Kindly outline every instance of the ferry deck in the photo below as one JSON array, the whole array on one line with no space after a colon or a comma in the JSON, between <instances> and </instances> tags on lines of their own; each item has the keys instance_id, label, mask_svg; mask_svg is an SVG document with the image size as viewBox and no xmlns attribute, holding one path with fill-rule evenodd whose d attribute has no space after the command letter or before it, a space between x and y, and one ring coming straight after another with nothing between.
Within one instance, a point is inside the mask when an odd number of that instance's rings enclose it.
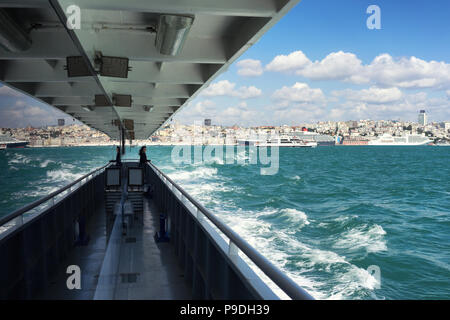
<instances>
[{"instance_id":1,"label":"ferry deck","mask_svg":"<svg viewBox=\"0 0 450 320\"><path fill-rule=\"evenodd\" d=\"M127 160L120 169L113 163L106 164L41 199L0 218L0 299L276 299L281 298L308 299L312 297L237 234L151 163L139 168L136 161ZM5 85L50 106L107 135L124 148L126 141L145 139L170 122L173 116L209 85L291 9L300 0L233 0L221 1L199 0L0 0L0 81ZM75 276L78 270L81 277L79 282Z\"/></svg>"}]
</instances>

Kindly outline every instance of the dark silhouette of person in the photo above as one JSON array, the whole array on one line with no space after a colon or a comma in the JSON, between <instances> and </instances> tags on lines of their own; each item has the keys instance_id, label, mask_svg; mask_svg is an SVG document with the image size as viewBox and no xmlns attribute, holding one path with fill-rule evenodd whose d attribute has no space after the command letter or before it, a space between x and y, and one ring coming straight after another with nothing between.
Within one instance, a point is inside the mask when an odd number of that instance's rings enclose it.
<instances>
[{"instance_id":1,"label":"dark silhouette of person","mask_svg":"<svg viewBox=\"0 0 450 320\"><path fill-rule=\"evenodd\" d=\"M139 151L140 160L139 163L140 166L144 166L145 168L145 165L148 161L146 154L146 146L142 146Z\"/></svg>"},{"instance_id":2,"label":"dark silhouette of person","mask_svg":"<svg viewBox=\"0 0 450 320\"><path fill-rule=\"evenodd\" d=\"M144 183L148 182L147 181L147 168L146 164L150 161L147 159L146 152L146 146L144 146L140 148L139 152L140 158L139 162L139 166L143 168L144 179Z\"/></svg>"},{"instance_id":3,"label":"dark silhouette of person","mask_svg":"<svg viewBox=\"0 0 450 320\"><path fill-rule=\"evenodd\" d=\"M121 150L119 146L117 146L116 149L117 152L116 157L116 164L117 166L121 166L122 165L121 158Z\"/></svg>"}]
</instances>

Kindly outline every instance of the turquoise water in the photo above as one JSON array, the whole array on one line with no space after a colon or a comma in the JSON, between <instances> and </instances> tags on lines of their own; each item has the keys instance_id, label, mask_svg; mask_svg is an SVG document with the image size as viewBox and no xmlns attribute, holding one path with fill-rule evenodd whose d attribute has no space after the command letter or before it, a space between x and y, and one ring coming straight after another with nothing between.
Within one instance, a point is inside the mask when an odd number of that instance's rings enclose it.
<instances>
[{"instance_id":1,"label":"turquoise water","mask_svg":"<svg viewBox=\"0 0 450 320\"><path fill-rule=\"evenodd\" d=\"M223 160L217 157L207 163L175 165L171 160L172 147L148 147L149 158L203 204L215 213L274 263L317 298L338 299L450 299L450 148L426 147L320 147L313 149L280 149L279 172L275 175L260 175L260 165L244 164L223 164ZM110 147L76 147L10 150L0 152L0 215L6 214L72 181L114 157L114 149ZM380 269L380 281L366 269L374 265ZM137 148L127 148L129 158L137 158Z\"/></svg>"}]
</instances>

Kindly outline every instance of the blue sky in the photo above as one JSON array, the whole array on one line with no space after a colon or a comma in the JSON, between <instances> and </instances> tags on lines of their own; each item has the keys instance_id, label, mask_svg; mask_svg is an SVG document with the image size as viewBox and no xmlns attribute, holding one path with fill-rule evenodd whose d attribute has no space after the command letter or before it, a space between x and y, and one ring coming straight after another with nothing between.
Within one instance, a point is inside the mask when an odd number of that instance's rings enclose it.
<instances>
[{"instance_id":1,"label":"blue sky","mask_svg":"<svg viewBox=\"0 0 450 320\"><path fill-rule=\"evenodd\" d=\"M416 120L418 109L426 109L432 121L450 121L450 23L447 16L450 11L450 0L422 0L302 0L224 73L174 117L175 122L190 123L211 117L215 124L233 125L286 124L290 125L329 120L389 119ZM28 98L15 97L4 93L0 90L0 126L54 124L61 113ZM365 13L369 5L378 5L381 11L381 30L369 30L365 24L370 14ZM22 118L5 117L5 111L17 103L22 105ZM26 106L34 106L33 112L28 112Z\"/></svg>"},{"instance_id":2,"label":"blue sky","mask_svg":"<svg viewBox=\"0 0 450 320\"><path fill-rule=\"evenodd\" d=\"M216 86L208 95L201 94L175 116L175 120L186 123L211 117L216 124L241 124L245 125L268 124L294 124L327 120L394 119L413 121L417 119L417 110L424 108L428 111L430 119L436 121L450 120L450 56L450 23L447 16L450 11L450 1L436 0L432 1L416 0L376 1L353 0L303 0L293 9L210 86ZM353 81L336 74L318 76L312 68L307 72L300 70L268 71L267 66L279 55L287 56L298 51L302 52L312 64L322 62L330 54L342 52L341 61L337 58L329 67L347 66L346 56L354 55L363 67L354 69L355 75L367 73L365 81ZM258 76L243 76L238 74L239 61L258 60L264 72ZM378 5L381 11L381 30L368 30L366 22L370 15L365 12L370 5ZM253 86L262 91L258 97L243 99L234 91L224 94L223 87L230 87L230 82L235 90ZM390 64L371 64L379 56L392 59ZM316 100L309 98L320 90ZM291 62L295 65L296 60L294 56ZM436 75L436 69L441 73Z\"/></svg>"}]
</instances>

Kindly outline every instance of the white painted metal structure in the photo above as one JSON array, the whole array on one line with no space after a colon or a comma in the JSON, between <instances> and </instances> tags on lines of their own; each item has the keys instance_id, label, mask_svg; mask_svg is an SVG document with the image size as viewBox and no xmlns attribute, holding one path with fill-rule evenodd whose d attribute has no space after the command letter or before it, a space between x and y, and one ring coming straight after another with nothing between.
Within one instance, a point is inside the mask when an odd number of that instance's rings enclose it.
<instances>
[{"instance_id":1,"label":"white painted metal structure","mask_svg":"<svg viewBox=\"0 0 450 320\"><path fill-rule=\"evenodd\" d=\"M145 139L163 125L179 110L252 45L300 0L0 0L0 9L4 9L20 27L28 28L31 47L21 52L10 52L0 47L0 80L4 83L59 109L88 125L102 131L114 139L120 139L120 128L126 119L133 120L134 128L127 131L127 137L134 135L136 139ZM127 78L103 77L93 72L91 76L69 78L65 69L67 56L81 56L90 61L93 71L95 52L101 52L103 56L110 56L128 58L131 69ZM181 52L174 56L160 54L155 45L157 22L161 14L194 16L194 21ZM111 102L113 94L132 95L132 107L85 107L94 105L94 96L104 94ZM64 25L68 17L67 8L71 5L77 5L81 10L81 28L77 30L66 29Z\"/></svg>"}]
</instances>

